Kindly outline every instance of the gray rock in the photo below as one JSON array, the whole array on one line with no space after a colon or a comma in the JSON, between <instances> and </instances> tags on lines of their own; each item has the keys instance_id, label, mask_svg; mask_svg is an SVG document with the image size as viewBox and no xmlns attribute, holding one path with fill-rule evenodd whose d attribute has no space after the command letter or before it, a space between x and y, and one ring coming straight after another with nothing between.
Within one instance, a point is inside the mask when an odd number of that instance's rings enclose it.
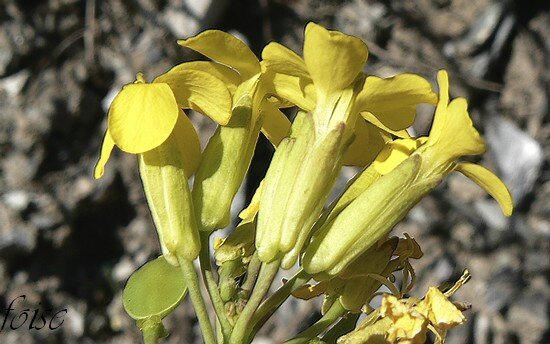
<instances>
[{"instance_id":1,"label":"gray rock","mask_svg":"<svg viewBox=\"0 0 550 344\"><path fill-rule=\"evenodd\" d=\"M520 204L524 198L532 189L539 175L543 160L543 153L540 144L510 121L504 118L491 115L487 117L486 126L486 137L489 148L489 154L493 155L496 164L503 180L509 188L513 196L515 206Z\"/></svg>"},{"instance_id":2,"label":"gray rock","mask_svg":"<svg viewBox=\"0 0 550 344\"><path fill-rule=\"evenodd\" d=\"M474 204L475 208L482 219L490 228L495 229L500 231L504 231L508 227L509 219L503 213L496 201L489 199L478 199Z\"/></svg>"},{"instance_id":3,"label":"gray rock","mask_svg":"<svg viewBox=\"0 0 550 344\"><path fill-rule=\"evenodd\" d=\"M510 303L510 300L513 300L521 289L522 280L518 270L508 267L503 267L492 276L489 280L488 288L485 295L485 301L490 311L497 312Z\"/></svg>"},{"instance_id":4,"label":"gray rock","mask_svg":"<svg viewBox=\"0 0 550 344\"><path fill-rule=\"evenodd\" d=\"M549 306L548 289L545 292L530 290L523 294L511 307L508 313L508 318L510 326L517 334L520 339L521 343L541 343L543 336L550 326L550 321L548 317Z\"/></svg>"},{"instance_id":5,"label":"gray rock","mask_svg":"<svg viewBox=\"0 0 550 344\"><path fill-rule=\"evenodd\" d=\"M9 229L0 236L0 256L9 256L13 255L18 256L28 254L33 251L36 245L36 231L26 226L19 226Z\"/></svg>"},{"instance_id":6,"label":"gray rock","mask_svg":"<svg viewBox=\"0 0 550 344\"><path fill-rule=\"evenodd\" d=\"M6 205L15 210L21 212L27 209L31 201L30 195L26 192L22 190L15 190L6 193L2 195L2 199Z\"/></svg>"}]
</instances>

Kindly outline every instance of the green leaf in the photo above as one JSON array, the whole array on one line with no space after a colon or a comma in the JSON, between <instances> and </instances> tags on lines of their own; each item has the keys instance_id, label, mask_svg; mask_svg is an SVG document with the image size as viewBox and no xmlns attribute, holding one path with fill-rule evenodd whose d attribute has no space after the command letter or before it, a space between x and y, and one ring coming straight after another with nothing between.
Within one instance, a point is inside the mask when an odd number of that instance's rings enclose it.
<instances>
[{"instance_id":1,"label":"green leaf","mask_svg":"<svg viewBox=\"0 0 550 344\"><path fill-rule=\"evenodd\" d=\"M134 320L141 320L155 318L159 320L163 318L176 308L186 295L187 291L183 276L179 268L169 264L162 256L154 260L148 262L133 273L130 277L123 291L123 304L126 311Z\"/></svg>"}]
</instances>

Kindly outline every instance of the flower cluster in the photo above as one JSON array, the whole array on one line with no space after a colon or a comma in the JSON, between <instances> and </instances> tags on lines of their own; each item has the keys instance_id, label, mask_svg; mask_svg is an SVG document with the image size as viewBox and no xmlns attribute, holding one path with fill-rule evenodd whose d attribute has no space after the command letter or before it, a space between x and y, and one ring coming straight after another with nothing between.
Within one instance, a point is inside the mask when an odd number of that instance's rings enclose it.
<instances>
[{"instance_id":1,"label":"flower cluster","mask_svg":"<svg viewBox=\"0 0 550 344\"><path fill-rule=\"evenodd\" d=\"M108 114L108 126L95 172L95 178L100 178L114 146L138 156L140 175L165 260L172 268L181 266L207 342L211 340L208 317L200 317L201 294L192 275L192 261L200 255L202 271L220 323L223 342L239 343L251 340L258 328L290 293L303 299L325 294L323 313L334 321L348 313L368 312L370 320L342 339L354 341L376 331L388 342L422 343L429 329L442 341L447 328L463 322L463 314L437 289L431 288L423 300L405 297L412 288L415 276L410 260L422 258L419 244L408 236L390 238L389 233L414 205L454 171L462 172L495 198L507 216L512 213L512 201L508 189L493 173L481 166L461 161L462 157L484 153L485 147L469 116L465 99L450 99L448 75L444 70L437 73L438 93L422 76L406 73L383 79L363 72L369 55L367 46L358 38L311 23L306 26L302 57L281 44L271 42L263 49L260 61L242 41L223 31L209 30L177 43L205 56L209 60L184 62L149 82L139 73L134 83L125 85L113 101ZM241 223L225 240L219 240L215 246L219 278L210 272L208 239L212 232L229 226L231 205L247 173L261 131L273 145L276 150L267 172L248 207L240 213ZM433 124L429 136L411 137L407 129L413 124L419 103L436 106ZM202 150L195 130L184 109L190 109L217 122L219 127ZM300 269L296 278L284 284L277 299L262 301L278 269L291 269L298 263ZM360 170L337 200L328 205L327 200L344 165L355 166ZM381 308L375 311L368 305L383 284L394 294L384 296ZM322 333L311 329L294 340L310 339ZM401 289L392 284L396 271L404 274ZM294 114L291 122L281 110ZM311 279L318 281L315 285L305 284Z\"/></svg>"}]
</instances>

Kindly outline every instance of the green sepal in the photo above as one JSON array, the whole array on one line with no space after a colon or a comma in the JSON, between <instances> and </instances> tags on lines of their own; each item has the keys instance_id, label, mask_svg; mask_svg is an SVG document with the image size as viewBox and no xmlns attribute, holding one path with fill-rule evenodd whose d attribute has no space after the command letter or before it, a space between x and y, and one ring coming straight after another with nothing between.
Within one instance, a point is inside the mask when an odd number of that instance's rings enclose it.
<instances>
[{"instance_id":1,"label":"green sepal","mask_svg":"<svg viewBox=\"0 0 550 344\"><path fill-rule=\"evenodd\" d=\"M227 126L219 126L209 141L203 153L203 158L195 177L193 192L193 198L197 216L201 224L201 230L212 231L226 227L230 222L230 212L232 202L242 183L250 165L259 135L261 123L253 112L260 110L254 107L252 96L244 95L237 103L232 110L232 117Z\"/></svg>"},{"instance_id":2,"label":"green sepal","mask_svg":"<svg viewBox=\"0 0 550 344\"><path fill-rule=\"evenodd\" d=\"M187 288L182 274L179 268L168 263L164 257L162 256L146 263L132 274L128 280L122 294L124 307L129 316L138 321L138 326L142 327L147 324L158 323L178 306L184 298L187 292Z\"/></svg>"},{"instance_id":3,"label":"green sepal","mask_svg":"<svg viewBox=\"0 0 550 344\"><path fill-rule=\"evenodd\" d=\"M275 154L265 179L258 217L258 222L256 242L260 260L269 262L283 255L282 268L289 268L294 265L305 243L309 237L311 228L318 217L334 183L341 166L341 157L350 142L351 136L346 136L345 123L340 123L318 138L312 114L300 111L292 124L290 135L282 141Z\"/></svg>"},{"instance_id":4,"label":"green sepal","mask_svg":"<svg viewBox=\"0 0 550 344\"><path fill-rule=\"evenodd\" d=\"M158 233L162 251L167 261L174 266L180 265L176 257L180 256L188 260L194 260L198 255L201 247L199 234L195 219L194 211L182 154L177 145L176 139L171 135L165 142L158 147L139 155L139 170L148 204Z\"/></svg>"},{"instance_id":5,"label":"green sepal","mask_svg":"<svg viewBox=\"0 0 550 344\"><path fill-rule=\"evenodd\" d=\"M332 276L337 274L390 231L424 195L437 186L441 180L440 176L432 178L417 178L422 158L418 155L412 155L392 171L376 180L370 186L331 221L324 224L307 248L303 260L303 267L309 273L314 274L325 272Z\"/></svg>"}]
</instances>

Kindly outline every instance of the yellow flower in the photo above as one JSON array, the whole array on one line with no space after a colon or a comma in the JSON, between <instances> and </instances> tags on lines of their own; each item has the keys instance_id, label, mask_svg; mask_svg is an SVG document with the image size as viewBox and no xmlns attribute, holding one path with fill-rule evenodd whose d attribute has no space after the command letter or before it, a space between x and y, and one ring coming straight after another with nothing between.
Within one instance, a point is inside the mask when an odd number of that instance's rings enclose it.
<instances>
[{"instance_id":1,"label":"yellow flower","mask_svg":"<svg viewBox=\"0 0 550 344\"><path fill-rule=\"evenodd\" d=\"M180 108L192 108L203 112L219 122L226 123L230 116L231 100L229 91L222 81L204 71L191 69L182 69L159 76L153 83L146 83L142 75L138 75L136 82L125 86L112 102L108 116L108 126L94 175L100 179L104 172L104 167L115 145L126 152L138 155L140 173L148 203L156 226L163 253L169 262L177 266L178 255L187 259L195 259L200 249L200 241L195 221L194 212L187 180L198 167L200 159L200 147L197 135L190 121ZM209 92L214 92L216 96L210 96Z\"/></svg>"},{"instance_id":2,"label":"yellow flower","mask_svg":"<svg viewBox=\"0 0 550 344\"><path fill-rule=\"evenodd\" d=\"M448 77L446 71L441 71L437 74L440 88L440 97L436 111L432 128L428 137L421 137L416 139L408 138L396 140L390 144L382 151L373 164L374 168L381 174L386 174L414 153L422 156L422 162L419 173L426 177L438 175L444 176L453 171L459 171L471 179L485 190L489 194L496 199L505 215L510 216L513 209L513 202L509 191L499 178L490 171L481 166L467 162L456 162L461 156L481 154L485 152L485 145L479 134L474 128L467 111L467 101L460 97L449 102Z\"/></svg>"},{"instance_id":3,"label":"yellow flower","mask_svg":"<svg viewBox=\"0 0 550 344\"><path fill-rule=\"evenodd\" d=\"M302 109L292 126L290 135L280 146L267 173L260 202L256 244L260 259L265 262L283 258L283 267L288 268L296 261L315 221L319 215L334 183L342 164L365 165L372 160L392 134L404 135L402 131L413 122L415 105L422 102L435 102L436 98L428 82L416 75L402 75L389 79L371 77L365 78L362 71L368 56L367 46L359 39L336 31L330 31L310 22L305 29L304 52L303 59L287 48L277 43L271 43L264 48L262 65L271 81L274 94L282 103L289 102ZM359 114L368 119L375 118L368 124Z\"/></svg>"},{"instance_id":4,"label":"yellow flower","mask_svg":"<svg viewBox=\"0 0 550 344\"><path fill-rule=\"evenodd\" d=\"M450 290L444 293L437 288L430 287L425 297L421 300L415 297L405 298L388 294L383 296L380 308L371 312L365 321L353 331L339 339L337 343L346 343L353 344L357 343L374 344L380 343L419 344L425 343L429 330L436 336L435 344L441 344L445 342L446 331L464 322L465 318L461 311L448 298L465 283L469 280L470 276L467 269L463 275Z\"/></svg>"},{"instance_id":5,"label":"yellow flower","mask_svg":"<svg viewBox=\"0 0 550 344\"><path fill-rule=\"evenodd\" d=\"M442 331L452 328L463 323L465 320L463 313L451 302L447 298L438 288L430 287L425 299L419 303L418 307L421 311L435 328Z\"/></svg>"},{"instance_id":6,"label":"yellow flower","mask_svg":"<svg viewBox=\"0 0 550 344\"><path fill-rule=\"evenodd\" d=\"M417 309L408 302L403 300L399 300L396 296L386 294L382 300L381 311L382 316L390 318L392 322L391 326L387 329L386 340L391 343L416 344L421 344L425 343L428 330L428 321Z\"/></svg>"},{"instance_id":7,"label":"yellow flower","mask_svg":"<svg viewBox=\"0 0 550 344\"><path fill-rule=\"evenodd\" d=\"M351 195L346 191L343 196L344 200L335 213L322 223L304 253L303 264L305 271L315 274L323 272L335 275L389 232L423 196L436 187L444 177L454 170L462 172L480 185L499 202L505 215L510 215L512 211L512 199L505 185L493 174L483 167L470 163L455 162L461 156L484 153L485 147L468 114L466 101L460 98L449 102L447 72L441 71L438 75L440 95L435 114L433 127L428 138L410 139L412 138L399 139L389 144L378 156L376 161L363 172L367 178L357 178L357 187L350 187Z\"/></svg>"},{"instance_id":8,"label":"yellow flower","mask_svg":"<svg viewBox=\"0 0 550 344\"><path fill-rule=\"evenodd\" d=\"M287 133L290 123L273 102L266 100L267 89L264 84L260 63L254 54L242 41L227 33L216 30L207 30L192 38L178 41L180 45L194 50L215 61L207 62L210 69L215 68L216 75L226 83L232 97L231 118L228 123L222 123L208 143L203 154L202 162L195 177L193 192L193 199L197 216L200 221L202 230L210 231L226 227L229 223L231 204L248 170L260 130L267 136L270 141L277 145ZM217 96L213 92L209 96Z\"/></svg>"}]
</instances>

